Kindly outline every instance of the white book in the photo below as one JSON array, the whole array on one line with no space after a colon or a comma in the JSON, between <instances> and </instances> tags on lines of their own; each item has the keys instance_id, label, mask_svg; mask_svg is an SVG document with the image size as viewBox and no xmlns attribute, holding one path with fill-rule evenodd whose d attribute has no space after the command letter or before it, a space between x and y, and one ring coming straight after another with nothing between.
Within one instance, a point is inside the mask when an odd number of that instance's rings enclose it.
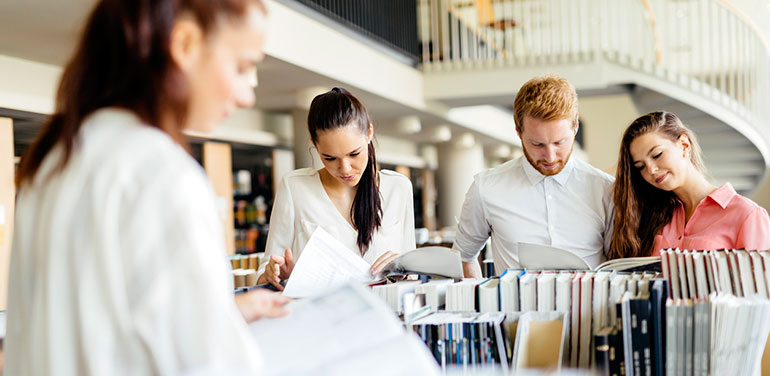
<instances>
[{"instance_id":1,"label":"white book","mask_svg":"<svg viewBox=\"0 0 770 376\"><path fill-rule=\"evenodd\" d=\"M675 251L677 266L679 270L679 282L682 294L682 299L687 299L691 297L688 285L687 274L687 270L685 264L685 257L683 251L676 249Z\"/></svg>"},{"instance_id":2,"label":"white book","mask_svg":"<svg viewBox=\"0 0 770 376\"><path fill-rule=\"evenodd\" d=\"M510 312L519 311L519 276L523 270L519 269L507 269L500 277L500 300L501 310L504 312Z\"/></svg>"},{"instance_id":3,"label":"white book","mask_svg":"<svg viewBox=\"0 0 770 376\"><path fill-rule=\"evenodd\" d=\"M572 287L572 280L575 274L574 272L561 272L556 279L556 311L565 313L569 313L571 309Z\"/></svg>"},{"instance_id":4,"label":"white book","mask_svg":"<svg viewBox=\"0 0 770 376\"><path fill-rule=\"evenodd\" d=\"M668 280L670 279L670 275L668 252L671 249L667 249L665 250L661 250L660 257L661 255L661 270L664 279ZM668 292L668 296L672 296L671 287L669 282L668 287L669 291Z\"/></svg>"},{"instance_id":5,"label":"white book","mask_svg":"<svg viewBox=\"0 0 770 376\"><path fill-rule=\"evenodd\" d=\"M726 252L720 252L714 251L713 256L716 264L715 273L715 277L718 277L719 281L717 283L722 288L720 292L728 294L734 294L731 281L731 275L730 270L728 264L727 256Z\"/></svg>"},{"instance_id":6,"label":"white book","mask_svg":"<svg viewBox=\"0 0 770 376\"><path fill-rule=\"evenodd\" d=\"M478 279L465 279L447 286L446 295L446 311L463 312L475 312L475 286L483 280Z\"/></svg>"},{"instance_id":7,"label":"white book","mask_svg":"<svg viewBox=\"0 0 770 376\"><path fill-rule=\"evenodd\" d=\"M615 274L612 278L610 284L610 295L609 297L610 301L609 308L610 322L612 326L617 326L619 314L616 304L621 302L622 295L627 291L627 286L630 275L628 274Z\"/></svg>"},{"instance_id":8,"label":"white book","mask_svg":"<svg viewBox=\"0 0 770 376\"><path fill-rule=\"evenodd\" d=\"M627 284L627 291L631 293L633 297L638 295L638 288L639 284L638 281L640 281L642 277L642 275L638 273L633 273L630 277Z\"/></svg>"},{"instance_id":9,"label":"white book","mask_svg":"<svg viewBox=\"0 0 770 376\"><path fill-rule=\"evenodd\" d=\"M455 282L451 279L436 279L417 286L415 286L415 294L425 294L425 301L426 305L430 306L432 312L435 312L444 306L446 301L446 290L448 285Z\"/></svg>"},{"instance_id":10,"label":"white book","mask_svg":"<svg viewBox=\"0 0 770 376\"><path fill-rule=\"evenodd\" d=\"M713 251L704 252L704 261L706 269L708 285L708 295L717 291L718 291L718 284L716 283L717 279L715 275L715 261L713 257Z\"/></svg>"},{"instance_id":11,"label":"white book","mask_svg":"<svg viewBox=\"0 0 770 376\"><path fill-rule=\"evenodd\" d=\"M576 273L577 272L560 272L556 280L556 311L564 314L566 318L567 331L565 335L565 347L563 355L563 363L565 367L570 366L571 346L571 342L572 332L571 328L572 324L572 281Z\"/></svg>"},{"instance_id":12,"label":"white book","mask_svg":"<svg viewBox=\"0 0 770 376\"><path fill-rule=\"evenodd\" d=\"M755 252L757 253L761 256L764 268L765 285L767 286L768 292L768 296L770 296L770 252L766 251L758 251L760 252Z\"/></svg>"},{"instance_id":13,"label":"white book","mask_svg":"<svg viewBox=\"0 0 770 376\"><path fill-rule=\"evenodd\" d=\"M682 296L681 292L681 288L679 284L679 276L678 265L676 257L676 254L674 250L669 249L669 250L665 252L668 257L668 261L670 272L670 277L669 281L671 286L672 298L675 299L680 299Z\"/></svg>"},{"instance_id":14,"label":"white book","mask_svg":"<svg viewBox=\"0 0 770 376\"><path fill-rule=\"evenodd\" d=\"M595 272L586 272L581 279L580 288L580 337L579 350L578 367L582 368L586 368L590 366L591 353L593 353L592 344L593 337L592 326L592 302L593 280Z\"/></svg>"},{"instance_id":15,"label":"white book","mask_svg":"<svg viewBox=\"0 0 770 376\"><path fill-rule=\"evenodd\" d=\"M685 263L685 267L687 271L688 290L691 299L695 299L697 296L697 291L695 278L695 274L692 255L698 251L685 251L683 252Z\"/></svg>"},{"instance_id":16,"label":"white book","mask_svg":"<svg viewBox=\"0 0 770 376\"><path fill-rule=\"evenodd\" d=\"M734 295L741 297L745 296L743 291L742 280L740 275L740 271L738 265L737 254L733 251L727 251L726 254L730 273L730 278L734 291Z\"/></svg>"},{"instance_id":17,"label":"white book","mask_svg":"<svg viewBox=\"0 0 770 376\"><path fill-rule=\"evenodd\" d=\"M537 276L537 311L542 312L550 312L556 310L556 300L555 293L556 295L555 282L557 274L548 272L544 272Z\"/></svg>"},{"instance_id":18,"label":"white book","mask_svg":"<svg viewBox=\"0 0 770 376\"><path fill-rule=\"evenodd\" d=\"M420 285L420 281L400 281L392 284L374 286L373 291L376 295L380 296L383 300L394 312L399 313L403 312L403 298L406 293L415 292L415 287Z\"/></svg>"},{"instance_id":19,"label":"white book","mask_svg":"<svg viewBox=\"0 0 770 376\"><path fill-rule=\"evenodd\" d=\"M519 276L523 270L520 269L507 269L500 277L500 310L504 312L512 312L519 311Z\"/></svg>"},{"instance_id":20,"label":"white book","mask_svg":"<svg viewBox=\"0 0 770 376\"><path fill-rule=\"evenodd\" d=\"M579 327L580 329L580 289L582 277L585 273L579 271L574 274L572 281L572 302L571 306L570 345L570 368L578 368L579 356L578 349L580 334Z\"/></svg>"},{"instance_id":21,"label":"white book","mask_svg":"<svg viewBox=\"0 0 770 376\"><path fill-rule=\"evenodd\" d=\"M537 311L537 277L538 273L527 272L519 279L520 307L521 312Z\"/></svg>"},{"instance_id":22,"label":"white book","mask_svg":"<svg viewBox=\"0 0 770 376\"><path fill-rule=\"evenodd\" d=\"M668 376L677 376L677 336L678 332L677 327L677 316L678 310L677 310L673 299L667 299L665 308L666 322L666 326L665 330L666 336L666 351L665 374Z\"/></svg>"},{"instance_id":23,"label":"white book","mask_svg":"<svg viewBox=\"0 0 770 376\"><path fill-rule=\"evenodd\" d=\"M593 319L592 317L593 327L592 335L594 335L604 328L610 326L609 311L609 284L610 272L597 272L594 278L593 285Z\"/></svg>"},{"instance_id":24,"label":"white book","mask_svg":"<svg viewBox=\"0 0 770 376\"><path fill-rule=\"evenodd\" d=\"M694 274L696 285L696 297L699 299L707 299L709 293L708 284L708 280L706 274L706 262L705 264L706 254L703 252L694 252L692 255L692 262L694 269Z\"/></svg>"},{"instance_id":25,"label":"white book","mask_svg":"<svg viewBox=\"0 0 770 376\"><path fill-rule=\"evenodd\" d=\"M495 278L490 278L480 284L478 289L479 299L479 312L500 312L499 291L499 279Z\"/></svg>"},{"instance_id":26,"label":"white book","mask_svg":"<svg viewBox=\"0 0 770 376\"><path fill-rule=\"evenodd\" d=\"M761 254L758 252L750 252L752 263L752 268L757 289L758 296L765 298L770 298L770 295L768 294L768 290L765 279L765 267L764 267Z\"/></svg>"},{"instance_id":27,"label":"white book","mask_svg":"<svg viewBox=\"0 0 770 376\"><path fill-rule=\"evenodd\" d=\"M757 293L754 280L754 274L751 265L751 258L746 250L734 250L738 262L738 266L743 292L745 297L754 297Z\"/></svg>"}]
</instances>

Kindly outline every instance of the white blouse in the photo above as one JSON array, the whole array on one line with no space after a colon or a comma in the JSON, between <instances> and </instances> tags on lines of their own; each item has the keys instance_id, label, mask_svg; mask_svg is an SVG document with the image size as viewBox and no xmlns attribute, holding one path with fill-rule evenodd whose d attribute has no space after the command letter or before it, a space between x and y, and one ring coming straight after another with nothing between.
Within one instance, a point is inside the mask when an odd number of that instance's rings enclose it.
<instances>
[{"instance_id":1,"label":"white blouse","mask_svg":"<svg viewBox=\"0 0 770 376\"><path fill-rule=\"evenodd\" d=\"M63 150L57 147L46 157L34 180L22 188L18 197L11 267L6 346L6 375L51 375L251 374L261 366L261 356L234 301L225 251L222 223L216 211L213 191L201 167L163 131L141 124L138 118L127 111L103 108L86 119L70 161L62 172L50 175Z\"/></svg>"},{"instance_id":2,"label":"white blouse","mask_svg":"<svg viewBox=\"0 0 770 376\"><path fill-rule=\"evenodd\" d=\"M266 256L275 255L283 256L285 248L291 248L296 263L314 230L319 226L343 243L353 253L361 255L356 242L358 233L336 208L327 194L322 184L319 172L310 168L306 168L293 171L284 177L277 191L272 211L266 249ZM379 174L381 201L383 211L380 229L374 233L368 250L364 255L364 260L371 264L381 255L387 251L398 253L413 250L415 246L415 237L412 184L405 176L389 170L381 170ZM263 273L266 263L260 266L259 274Z\"/></svg>"}]
</instances>

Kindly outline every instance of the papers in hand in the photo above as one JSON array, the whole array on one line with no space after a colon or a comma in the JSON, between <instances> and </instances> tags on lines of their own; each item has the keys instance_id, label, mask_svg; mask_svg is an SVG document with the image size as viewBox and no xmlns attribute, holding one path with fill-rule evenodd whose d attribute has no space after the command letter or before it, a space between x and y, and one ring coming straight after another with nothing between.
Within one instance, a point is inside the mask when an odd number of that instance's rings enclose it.
<instances>
[{"instance_id":1,"label":"papers in hand","mask_svg":"<svg viewBox=\"0 0 770 376\"><path fill-rule=\"evenodd\" d=\"M427 348L411 333L405 331L401 322L381 301L363 286L352 284L343 286L320 296L291 302L287 307L289 314L283 318L258 320L250 325L250 330L257 341L265 359L264 375L407 375L411 374L428 375L439 375L438 368Z\"/></svg>"},{"instance_id":2,"label":"papers in hand","mask_svg":"<svg viewBox=\"0 0 770 376\"><path fill-rule=\"evenodd\" d=\"M315 296L348 283L365 283L371 281L373 278L369 271L371 266L360 257L349 250L341 243L319 226L313 233L305 247L293 270L282 295L289 297L298 298Z\"/></svg>"}]
</instances>

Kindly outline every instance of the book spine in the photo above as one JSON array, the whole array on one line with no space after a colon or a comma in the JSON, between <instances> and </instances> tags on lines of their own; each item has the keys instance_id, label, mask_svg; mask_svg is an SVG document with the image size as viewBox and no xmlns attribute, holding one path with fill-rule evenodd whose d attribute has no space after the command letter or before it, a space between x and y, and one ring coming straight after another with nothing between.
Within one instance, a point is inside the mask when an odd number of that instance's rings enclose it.
<instances>
[{"instance_id":1,"label":"book spine","mask_svg":"<svg viewBox=\"0 0 770 376\"><path fill-rule=\"evenodd\" d=\"M610 376L610 338L611 334L598 334L594 336L595 368L597 375Z\"/></svg>"},{"instance_id":2,"label":"book spine","mask_svg":"<svg viewBox=\"0 0 770 376\"><path fill-rule=\"evenodd\" d=\"M677 360L678 360L676 351L677 349L677 329L676 325L677 321L677 309L673 302L674 301L669 301L665 307L666 317L666 353L665 372L666 376L675 376L677 373Z\"/></svg>"}]
</instances>

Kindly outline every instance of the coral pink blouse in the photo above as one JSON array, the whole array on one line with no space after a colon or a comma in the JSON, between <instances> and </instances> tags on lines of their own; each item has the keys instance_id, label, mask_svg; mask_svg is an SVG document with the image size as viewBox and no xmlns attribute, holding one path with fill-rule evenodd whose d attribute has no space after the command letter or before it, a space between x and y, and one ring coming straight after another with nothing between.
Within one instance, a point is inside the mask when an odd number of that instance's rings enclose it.
<instances>
[{"instance_id":1,"label":"coral pink blouse","mask_svg":"<svg viewBox=\"0 0 770 376\"><path fill-rule=\"evenodd\" d=\"M766 210L751 200L736 193L734 189L730 183L725 183L701 201L697 206L689 222L685 223L685 214L684 207L681 203L674 211L672 219L660 232L655 238L653 255L658 257L661 249L674 248L693 250L733 249L764 250L770 249L770 218Z\"/></svg>"}]
</instances>

